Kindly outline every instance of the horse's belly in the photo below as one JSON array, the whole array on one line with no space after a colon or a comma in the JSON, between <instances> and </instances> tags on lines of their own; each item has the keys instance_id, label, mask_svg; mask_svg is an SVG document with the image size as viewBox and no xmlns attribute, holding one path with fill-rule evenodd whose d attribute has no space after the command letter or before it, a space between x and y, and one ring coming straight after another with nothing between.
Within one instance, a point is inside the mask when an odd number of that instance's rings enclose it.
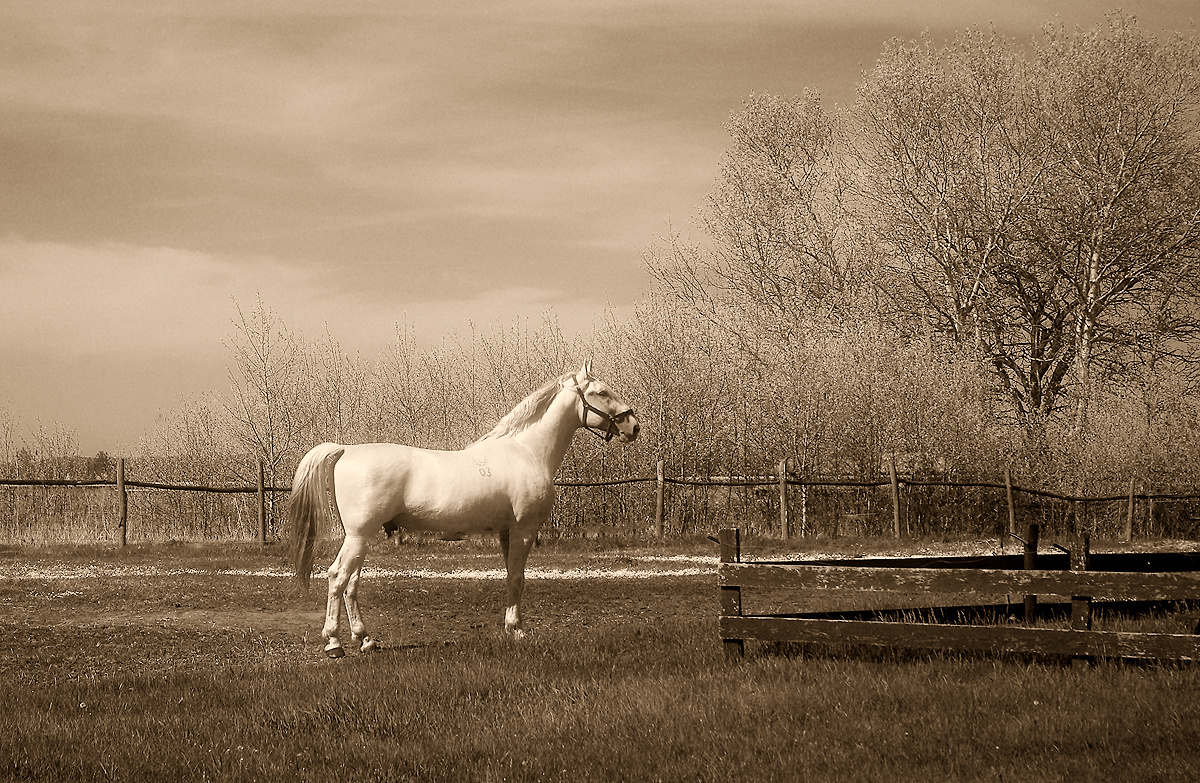
<instances>
[{"instance_id":1,"label":"horse's belly","mask_svg":"<svg viewBox=\"0 0 1200 783\"><path fill-rule=\"evenodd\" d=\"M378 525L391 521L409 530L444 532L485 532L512 528L518 517L528 517L535 506L541 510L553 496L553 486L540 487L545 481L516 475L514 461L498 454L429 451L404 447L358 447L345 475L348 503L360 505L360 516ZM356 482L355 492L349 487Z\"/></svg>"},{"instance_id":2,"label":"horse's belly","mask_svg":"<svg viewBox=\"0 0 1200 783\"><path fill-rule=\"evenodd\" d=\"M511 504L506 497L473 493L456 492L444 495L425 495L421 493L410 493L398 514L394 518L401 526L411 530L420 530L462 532L499 530L510 526L515 521Z\"/></svg>"}]
</instances>

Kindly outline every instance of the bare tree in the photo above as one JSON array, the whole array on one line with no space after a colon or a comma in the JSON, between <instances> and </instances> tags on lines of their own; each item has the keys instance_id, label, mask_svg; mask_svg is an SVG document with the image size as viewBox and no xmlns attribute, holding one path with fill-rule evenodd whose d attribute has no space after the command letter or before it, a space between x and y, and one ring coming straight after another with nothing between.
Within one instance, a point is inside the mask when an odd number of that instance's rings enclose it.
<instances>
[{"instance_id":1,"label":"bare tree","mask_svg":"<svg viewBox=\"0 0 1200 783\"><path fill-rule=\"evenodd\" d=\"M1200 43L1179 36L1163 44L1142 35L1131 18L1112 14L1105 27L1070 35L1052 26L1038 52L1043 120L1056 166L1048 191L1028 227L1040 273L1062 278L1064 327L1069 330L1075 356L1075 427L1083 427L1094 383L1122 374L1135 355L1158 354L1194 361L1198 329L1200 272L1200 130Z\"/></svg>"},{"instance_id":2,"label":"bare tree","mask_svg":"<svg viewBox=\"0 0 1200 783\"><path fill-rule=\"evenodd\" d=\"M231 362L227 368L230 384L229 394L223 401L230 437L256 459L262 460L270 482L277 482L286 471L285 463L312 444L305 444L303 436L309 417L302 407L311 381L305 374L306 366L301 339L289 331L280 317L258 298L249 313L238 306L232 334L225 342Z\"/></svg>"},{"instance_id":3,"label":"bare tree","mask_svg":"<svg viewBox=\"0 0 1200 783\"><path fill-rule=\"evenodd\" d=\"M366 405L374 425L374 440L391 441L428 447L427 411L422 402L423 390L419 371L420 355L413 329L408 322L397 323L395 338L378 357L372 376L372 386L367 397Z\"/></svg>"},{"instance_id":4,"label":"bare tree","mask_svg":"<svg viewBox=\"0 0 1200 783\"><path fill-rule=\"evenodd\" d=\"M924 439L936 420L945 432L962 433L961 426L949 424L950 398L932 392L944 370L947 378L972 361L938 355L933 363L927 338L919 328L907 334L883 326L874 294L880 281L877 259L897 255L897 247L924 249L939 230L914 221L902 226L908 233L888 243L861 229L872 211L862 206L862 164L841 128L842 119L827 117L813 93L790 100L754 95L728 125L733 140L701 223L709 242L689 245L676 235L652 250L645 259L663 297L655 308L664 315L641 323L642 334L656 326L683 333L680 339L656 343L672 357L647 358L651 370L669 368L675 376L660 383L668 390L675 383L685 395L664 392L661 397L689 410L688 428L707 422L713 428L696 434L719 450L754 450L746 459L759 465L791 454L800 470L840 470L877 468L881 454ZM871 181L882 189L876 204L901 194L922 200L943 185L906 181L907 171L879 168ZM910 308L922 308L909 278L890 295ZM696 409L696 400L679 398L703 388L703 400L716 402L712 410ZM893 131L896 123L882 111L875 119L880 129ZM891 143L915 145L919 140L893 134ZM681 432L684 446L695 453L697 440ZM872 150L889 161L896 151L877 146ZM923 379L931 393L913 393ZM902 94L921 106L925 96ZM961 268L974 260L951 259ZM959 374L977 384L977 374Z\"/></svg>"},{"instance_id":5,"label":"bare tree","mask_svg":"<svg viewBox=\"0 0 1200 783\"><path fill-rule=\"evenodd\" d=\"M1180 356L1195 337L1194 306L1200 271L1194 262L1200 243L1200 157L1196 121L1199 93L1196 41L1181 38L1164 45L1140 35L1132 21L1114 15L1105 28L1068 35L1051 27L1031 64L1019 47L993 34L966 33L941 49L928 42L891 45L863 87L856 113L862 137L857 148L863 174L865 203L876 215L872 225L890 260L879 284L898 315L979 347L992 363L1000 385L1022 424L1034 435L1054 413L1073 408L1075 428L1082 426L1093 385L1110 380L1135 356L1170 347Z\"/></svg>"},{"instance_id":6,"label":"bare tree","mask_svg":"<svg viewBox=\"0 0 1200 783\"><path fill-rule=\"evenodd\" d=\"M306 420L303 428L302 445L312 445L325 441L348 443L375 439L363 424L363 414L366 409L369 380L369 370L358 357L348 355L328 332L316 343L298 342L300 382L297 388L300 394L297 401Z\"/></svg>"},{"instance_id":7,"label":"bare tree","mask_svg":"<svg viewBox=\"0 0 1200 783\"><path fill-rule=\"evenodd\" d=\"M884 260L877 282L888 314L901 323L925 324L962 346L979 346L992 361L1020 416L1041 416L1051 412L1056 386L1037 365L1044 353L1035 327L1025 342L1030 348L1024 357L1013 356L1011 332L1043 317L1036 311L1041 290L1023 290L1024 279L1010 281L1011 299L1003 289L1020 255L1018 228L1037 202L1050 170L1049 153L1039 125L1029 69L1012 45L997 36L970 32L941 49L927 39L916 43L892 42L863 83L855 113L857 127L855 153L860 163L862 206Z\"/></svg>"},{"instance_id":8,"label":"bare tree","mask_svg":"<svg viewBox=\"0 0 1200 783\"><path fill-rule=\"evenodd\" d=\"M692 244L673 234L646 255L646 266L663 291L725 333L753 356L765 342L786 342L801 330L811 329L814 318L844 319L864 277L847 237L851 223L845 200L847 178L841 164L838 123L823 111L818 94L809 92L789 100L769 95L752 95L726 125L732 141L700 222L709 242Z\"/></svg>"},{"instance_id":9,"label":"bare tree","mask_svg":"<svg viewBox=\"0 0 1200 783\"><path fill-rule=\"evenodd\" d=\"M247 479L243 465L238 465L244 445L232 438L226 407L212 394L179 401L174 408L159 414L154 429L143 436L138 449L138 471L150 479L166 483L185 482L200 484L238 483Z\"/></svg>"},{"instance_id":10,"label":"bare tree","mask_svg":"<svg viewBox=\"0 0 1200 783\"><path fill-rule=\"evenodd\" d=\"M7 475L9 471L15 472L16 462L17 444L15 438L15 433L18 421L16 416L6 404L0 407L0 476L7 478L14 476Z\"/></svg>"}]
</instances>

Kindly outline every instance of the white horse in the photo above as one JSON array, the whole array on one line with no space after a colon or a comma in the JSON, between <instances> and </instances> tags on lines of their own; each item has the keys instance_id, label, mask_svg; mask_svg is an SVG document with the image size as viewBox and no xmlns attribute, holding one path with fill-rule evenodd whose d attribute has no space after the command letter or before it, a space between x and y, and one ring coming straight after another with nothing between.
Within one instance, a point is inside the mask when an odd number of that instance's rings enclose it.
<instances>
[{"instance_id":1,"label":"white horse","mask_svg":"<svg viewBox=\"0 0 1200 783\"><path fill-rule=\"evenodd\" d=\"M357 600L360 572L368 543L384 527L450 533L497 532L507 570L504 630L516 638L524 635L520 605L526 561L538 529L549 516L556 495L553 481L577 429L585 427L608 440L633 441L641 428L632 408L618 399L606 384L592 377L590 362L577 373L566 373L529 395L480 440L460 451L438 451L384 443L356 445L321 444L308 452L298 466L287 508L294 542L296 576L307 589L318 530L340 519L346 537L328 572L327 612L322 634L326 641L325 651L331 658L345 655L339 638L341 606L344 602L353 640L360 641L363 653L376 649L376 642L367 634Z\"/></svg>"}]
</instances>

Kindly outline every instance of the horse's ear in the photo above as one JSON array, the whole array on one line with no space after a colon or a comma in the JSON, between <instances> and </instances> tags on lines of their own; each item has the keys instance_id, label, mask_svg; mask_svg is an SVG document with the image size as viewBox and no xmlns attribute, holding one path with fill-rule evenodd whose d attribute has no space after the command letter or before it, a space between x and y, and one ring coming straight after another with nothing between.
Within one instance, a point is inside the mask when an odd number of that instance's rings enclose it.
<instances>
[{"instance_id":1,"label":"horse's ear","mask_svg":"<svg viewBox=\"0 0 1200 783\"><path fill-rule=\"evenodd\" d=\"M569 372L561 378L561 382L564 388L569 388L572 384L576 387L584 387L593 380L591 376L592 363L589 359L578 372L574 373Z\"/></svg>"}]
</instances>

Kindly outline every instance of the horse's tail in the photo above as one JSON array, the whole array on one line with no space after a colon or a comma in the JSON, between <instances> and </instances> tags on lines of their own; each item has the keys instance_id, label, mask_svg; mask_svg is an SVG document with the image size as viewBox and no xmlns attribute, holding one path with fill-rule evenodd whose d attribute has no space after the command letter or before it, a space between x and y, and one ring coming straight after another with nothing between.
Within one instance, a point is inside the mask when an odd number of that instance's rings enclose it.
<instances>
[{"instance_id":1,"label":"horse's tail","mask_svg":"<svg viewBox=\"0 0 1200 783\"><path fill-rule=\"evenodd\" d=\"M333 489L333 467L344 452L344 447L334 443L323 443L310 450L302 459L297 468L287 507L293 542L295 575L302 588L307 592L315 553L315 544L324 520L340 522Z\"/></svg>"}]
</instances>

